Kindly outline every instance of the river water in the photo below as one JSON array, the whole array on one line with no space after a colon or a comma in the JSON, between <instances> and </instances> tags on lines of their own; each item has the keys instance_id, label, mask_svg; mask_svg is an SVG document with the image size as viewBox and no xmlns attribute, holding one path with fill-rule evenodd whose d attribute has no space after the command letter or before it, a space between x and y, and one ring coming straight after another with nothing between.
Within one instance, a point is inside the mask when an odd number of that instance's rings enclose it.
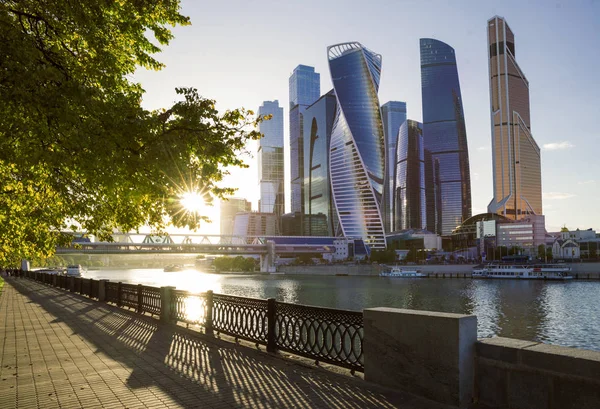
<instances>
[{"instance_id":1,"label":"river water","mask_svg":"<svg viewBox=\"0 0 600 409\"><path fill-rule=\"evenodd\" d=\"M600 281L579 281L561 282L539 281L451 279L418 278L412 279L351 276L322 276L215 274L190 270L166 273L161 269L104 269L87 271L83 277L155 286L170 286L194 292L212 291L217 293L257 298L274 298L285 302L352 310L359 310L372 307L391 307L478 315L478 337L500 336L596 350L600 350Z\"/></svg>"}]
</instances>

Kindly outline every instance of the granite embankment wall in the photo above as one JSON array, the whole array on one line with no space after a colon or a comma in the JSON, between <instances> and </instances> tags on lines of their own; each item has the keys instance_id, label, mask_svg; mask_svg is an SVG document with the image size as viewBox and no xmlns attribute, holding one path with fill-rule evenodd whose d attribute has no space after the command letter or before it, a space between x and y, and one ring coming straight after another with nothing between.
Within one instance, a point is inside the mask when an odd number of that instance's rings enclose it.
<instances>
[{"instance_id":1,"label":"granite embankment wall","mask_svg":"<svg viewBox=\"0 0 600 409\"><path fill-rule=\"evenodd\" d=\"M312 275L338 275L361 276L376 276L381 272L384 267L380 265L362 264L334 264L332 265L298 266L279 266L278 271L285 274ZM474 265L468 264L458 265L432 265L404 266L407 268L416 268L432 277L443 278L462 278L466 277L469 278ZM600 263L574 263L569 265L572 269L573 276L578 279L600 279Z\"/></svg>"},{"instance_id":2,"label":"granite embankment wall","mask_svg":"<svg viewBox=\"0 0 600 409\"><path fill-rule=\"evenodd\" d=\"M600 352L577 349L526 341L498 337L478 341L476 345L475 372L475 401L480 405L487 408L570 409L600 409Z\"/></svg>"}]
</instances>

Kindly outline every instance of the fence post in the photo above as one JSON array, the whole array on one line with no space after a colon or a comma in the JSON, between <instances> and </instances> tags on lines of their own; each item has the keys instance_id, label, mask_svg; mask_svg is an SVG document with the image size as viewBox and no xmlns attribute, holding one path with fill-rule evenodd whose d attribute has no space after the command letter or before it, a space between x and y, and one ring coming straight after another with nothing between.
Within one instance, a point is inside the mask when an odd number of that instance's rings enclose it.
<instances>
[{"instance_id":1,"label":"fence post","mask_svg":"<svg viewBox=\"0 0 600 409\"><path fill-rule=\"evenodd\" d=\"M121 307L122 303L122 282L118 282L117 287L117 301L116 303L118 307Z\"/></svg>"},{"instance_id":2,"label":"fence post","mask_svg":"<svg viewBox=\"0 0 600 409\"><path fill-rule=\"evenodd\" d=\"M90 297L88 298L92 298L93 290L93 281L94 281L91 277L89 280L89 293L87 295Z\"/></svg>"},{"instance_id":3,"label":"fence post","mask_svg":"<svg viewBox=\"0 0 600 409\"><path fill-rule=\"evenodd\" d=\"M172 298L172 293L175 287L169 286L164 287L160 287L160 321L168 324L171 320Z\"/></svg>"},{"instance_id":4,"label":"fence post","mask_svg":"<svg viewBox=\"0 0 600 409\"><path fill-rule=\"evenodd\" d=\"M276 312L276 300L273 298L269 298L267 301L267 352L276 352L275 324Z\"/></svg>"},{"instance_id":5,"label":"fence post","mask_svg":"<svg viewBox=\"0 0 600 409\"><path fill-rule=\"evenodd\" d=\"M101 279L100 281L99 279L99 287L98 300L104 302L106 301L106 283L109 281L105 279Z\"/></svg>"},{"instance_id":6,"label":"fence post","mask_svg":"<svg viewBox=\"0 0 600 409\"><path fill-rule=\"evenodd\" d=\"M206 305L205 330L205 334L213 335L213 291L209 289L206 293Z\"/></svg>"},{"instance_id":7,"label":"fence post","mask_svg":"<svg viewBox=\"0 0 600 409\"><path fill-rule=\"evenodd\" d=\"M66 278L68 281L68 285L70 293L71 292L75 292L75 284L74 277L72 276L67 276ZM91 297L91 293L90 291L90 295Z\"/></svg>"},{"instance_id":8,"label":"fence post","mask_svg":"<svg viewBox=\"0 0 600 409\"><path fill-rule=\"evenodd\" d=\"M53 286L55 287L59 286L57 284L58 276L56 275L54 275L52 276L53 280Z\"/></svg>"},{"instance_id":9,"label":"fence post","mask_svg":"<svg viewBox=\"0 0 600 409\"><path fill-rule=\"evenodd\" d=\"M143 286L142 284L138 284L137 289L137 311L139 314L143 313Z\"/></svg>"}]
</instances>

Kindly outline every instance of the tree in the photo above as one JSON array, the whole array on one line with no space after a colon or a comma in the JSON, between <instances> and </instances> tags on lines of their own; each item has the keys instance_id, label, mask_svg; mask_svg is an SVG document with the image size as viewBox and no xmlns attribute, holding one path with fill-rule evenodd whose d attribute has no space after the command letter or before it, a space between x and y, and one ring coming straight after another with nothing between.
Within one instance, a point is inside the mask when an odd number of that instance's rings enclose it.
<instances>
[{"instance_id":1,"label":"tree","mask_svg":"<svg viewBox=\"0 0 600 409\"><path fill-rule=\"evenodd\" d=\"M538 247L538 253L537 257L542 260L546 258L546 247L544 244L540 244Z\"/></svg>"},{"instance_id":2,"label":"tree","mask_svg":"<svg viewBox=\"0 0 600 409\"><path fill-rule=\"evenodd\" d=\"M57 245L70 244L71 237L60 232L67 230L82 230L108 241L114 228L127 231L148 225L160 232L167 226L198 228L208 218L182 210L179 199L185 191L199 191L209 203L215 197L224 198L234 190L218 186L230 166L246 166L240 156L248 140L260 138L256 126L263 118L255 118L252 111L239 109L218 113L213 100L202 98L194 88L176 88L180 101L163 109L148 112L141 104L144 92L140 85L131 81L130 77L138 67L157 70L163 67L153 56L174 37L168 27L189 25L189 19L181 14L179 0L109 2L98 0L67 2L52 0L6 0L0 3L0 162L0 265L15 265L21 258L50 257Z\"/></svg>"}]
</instances>

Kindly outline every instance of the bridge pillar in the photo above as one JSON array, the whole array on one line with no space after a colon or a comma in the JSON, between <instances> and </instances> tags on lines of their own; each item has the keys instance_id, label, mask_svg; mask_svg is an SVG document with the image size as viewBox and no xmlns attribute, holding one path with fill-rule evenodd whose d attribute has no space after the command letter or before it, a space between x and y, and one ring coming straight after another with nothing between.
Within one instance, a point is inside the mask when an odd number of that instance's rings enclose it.
<instances>
[{"instance_id":1,"label":"bridge pillar","mask_svg":"<svg viewBox=\"0 0 600 409\"><path fill-rule=\"evenodd\" d=\"M275 263L276 259L275 242L270 240L266 241L267 254L260 256L260 266L261 272L268 273L275 272L276 268Z\"/></svg>"}]
</instances>

